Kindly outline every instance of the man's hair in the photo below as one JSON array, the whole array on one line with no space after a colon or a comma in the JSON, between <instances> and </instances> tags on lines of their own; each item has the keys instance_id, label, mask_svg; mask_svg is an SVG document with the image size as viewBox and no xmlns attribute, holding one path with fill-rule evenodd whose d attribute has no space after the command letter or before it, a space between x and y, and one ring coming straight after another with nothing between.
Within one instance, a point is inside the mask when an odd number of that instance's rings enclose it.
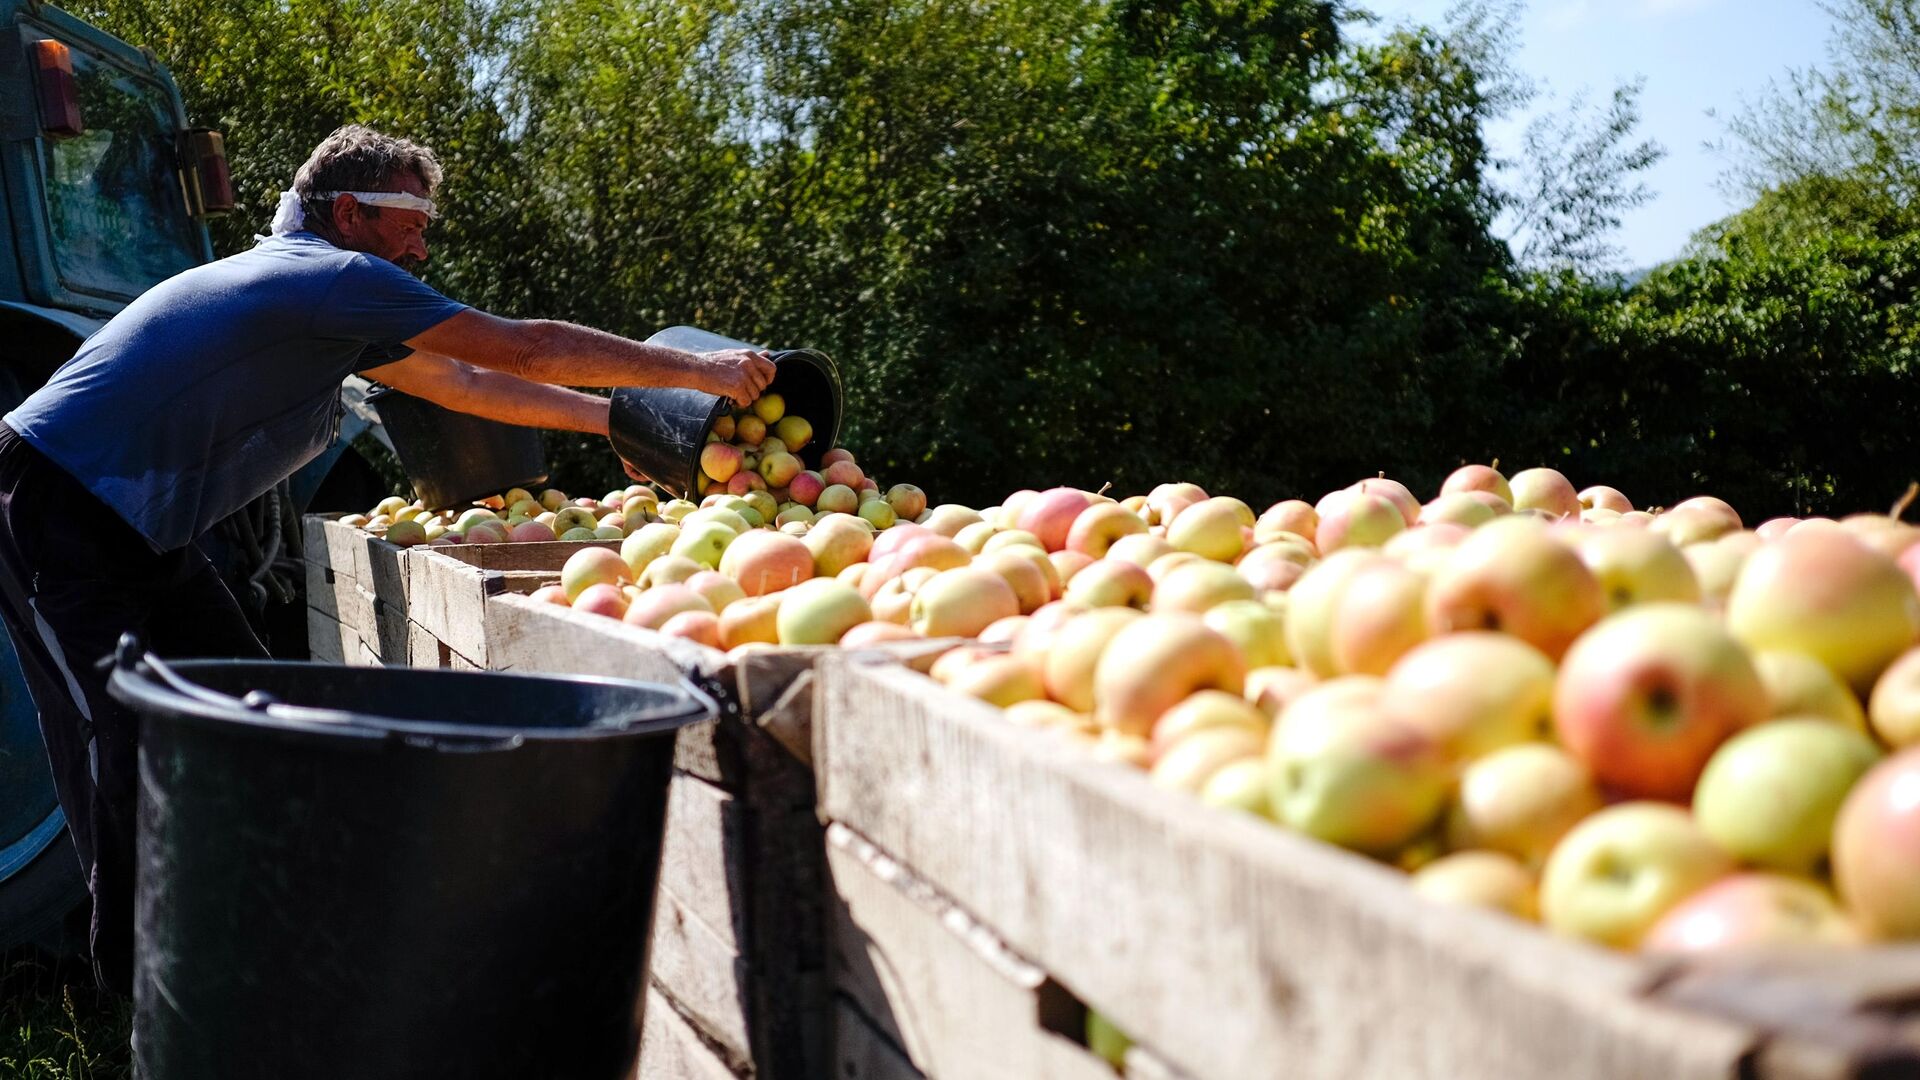
<instances>
[{"instance_id":1,"label":"man's hair","mask_svg":"<svg viewBox=\"0 0 1920 1080\"><path fill-rule=\"evenodd\" d=\"M391 191L399 175L410 173L419 179L431 198L442 177L442 169L432 150L411 141L385 135L357 123L339 128L322 141L296 174L292 188L300 196L306 216L332 228L332 200L315 200L315 193L333 191ZM362 210L370 216L378 216L378 207L366 206Z\"/></svg>"}]
</instances>

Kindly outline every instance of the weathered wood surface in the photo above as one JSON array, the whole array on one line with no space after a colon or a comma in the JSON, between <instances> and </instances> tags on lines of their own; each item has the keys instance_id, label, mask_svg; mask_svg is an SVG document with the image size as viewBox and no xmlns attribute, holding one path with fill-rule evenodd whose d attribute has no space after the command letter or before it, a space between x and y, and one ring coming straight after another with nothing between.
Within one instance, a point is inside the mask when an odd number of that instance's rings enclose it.
<instances>
[{"instance_id":1,"label":"weathered wood surface","mask_svg":"<svg viewBox=\"0 0 1920 1080\"><path fill-rule=\"evenodd\" d=\"M829 830L827 852L834 893L834 969L836 989L924 1074L946 1080L1024 1077L1036 1080L1111 1080L1114 1072L1082 1045L1085 1009L1049 982L1045 972L1011 952L986 928L868 842L837 822Z\"/></svg>"},{"instance_id":2,"label":"weathered wood surface","mask_svg":"<svg viewBox=\"0 0 1920 1080\"><path fill-rule=\"evenodd\" d=\"M351 628L366 649L344 649L342 659L372 655L385 663L470 669L488 667L485 605L488 597L508 592L528 593L557 578L568 556L587 546L618 548L612 541L399 548L365 532L322 517L305 518L305 580L308 608ZM317 655L335 659L324 644Z\"/></svg>"},{"instance_id":3,"label":"weathered wood surface","mask_svg":"<svg viewBox=\"0 0 1920 1080\"><path fill-rule=\"evenodd\" d=\"M432 552L480 570L554 572L557 580L557 573L572 554L587 547L602 547L617 551L622 547L620 541L606 541L543 542L495 544L460 544L430 548Z\"/></svg>"},{"instance_id":4,"label":"weathered wood surface","mask_svg":"<svg viewBox=\"0 0 1920 1080\"><path fill-rule=\"evenodd\" d=\"M718 1051L705 1042L694 1028L656 988L647 991L639 1066L634 1075L637 1080L733 1080L737 1076Z\"/></svg>"},{"instance_id":5,"label":"weathered wood surface","mask_svg":"<svg viewBox=\"0 0 1920 1080\"><path fill-rule=\"evenodd\" d=\"M305 583L309 612L338 623L354 640L346 640L344 632L338 649L328 640L332 625L310 621L310 639L320 637L309 649L316 658L353 664L407 664L411 649L407 615L404 564L405 550L358 530L316 515L303 520Z\"/></svg>"},{"instance_id":6,"label":"weathered wood surface","mask_svg":"<svg viewBox=\"0 0 1920 1080\"><path fill-rule=\"evenodd\" d=\"M1053 736L1004 724L997 711L898 668L830 662L819 667L815 760L823 817L844 823L894 858L1170 1066L1197 1077L1287 1076L1304 1078L1547 1077L1570 1079L1737 1077L1761 1037L1753 1024L1672 1007L1641 996L1649 971L1642 961L1548 936L1537 928L1486 912L1441 907L1416 898L1400 873L1296 835L1154 789L1134 770L1099 763Z\"/></svg>"}]
</instances>

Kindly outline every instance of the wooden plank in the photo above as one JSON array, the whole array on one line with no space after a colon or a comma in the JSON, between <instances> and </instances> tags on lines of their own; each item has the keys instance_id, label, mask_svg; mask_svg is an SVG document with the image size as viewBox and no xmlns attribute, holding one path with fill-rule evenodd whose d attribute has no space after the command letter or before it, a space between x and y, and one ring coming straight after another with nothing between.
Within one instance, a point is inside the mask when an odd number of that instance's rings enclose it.
<instances>
[{"instance_id":1,"label":"wooden plank","mask_svg":"<svg viewBox=\"0 0 1920 1080\"><path fill-rule=\"evenodd\" d=\"M485 666L488 662L488 642L485 601L490 594L499 592L503 584L496 576L440 553L446 549L418 547L408 552L405 560L408 583L408 617L453 652Z\"/></svg>"},{"instance_id":2,"label":"wooden plank","mask_svg":"<svg viewBox=\"0 0 1920 1080\"><path fill-rule=\"evenodd\" d=\"M361 576L362 585L379 600L400 610L404 616L408 596L407 563L412 548L403 548L369 535L364 545L366 556L366 571Z\"/></svg>"},{"instance_id":3,"label":"wooden plank","mask_svg":"<svg viewBox=\"0 0 1920 1080\"><path fill-rule=\"evenodd\" d=\"M375 648L363 639L357 639L355 651L346 657L345 662L352 665L373 667L390 666Z\"/></svg>"},{"instance_id":4,"label":"wooden plank","mask_svg":"<svg viewBox=\"0 0 1920 1080\"><path fill-rule=\"evenodd\" d=\"M513 594L502 593L489 598L485 611L486 666L492 670L594 675L678 684L685 675L715 697L724 708L732 703L727 687L725 655L704 646ZM715 782L723 782L716 723L701 723L682 728L676 747L676 767Z\"/></svg>"},{"instance_id":5,"label":"wooden plank","mask_svg":"<svg viewBox=\"0 0 1920 1080\"><path fill-rule=\"evenodd\" d=\"M565 542L543 542L499 544L458 544L433 548L435 552L480 570L515 571L552 571L556 575L570 556L585 547L602 547L618 551L621 545L619 541L587 541Z\"/></svg>"},{"instance_id":6,"label":"wooden plank","mask_svg":"<svg viewBox=\"0 0 1920 1080\"><path fill-rule=\"evenodd\" d=\"M307 620L310 657L313 661L325 663L343 663L345 655L343 628L339 622L318 609L309 607Z\"/></svg>"},{"instance_id":7,"label":"wooden plank","mask_svg":"<svg viewBox=\"0 0 1920 1080\"><path fill-rule=\"evenodd\" d=\"M308 607L338 621L339 616L338 606L335 600L336 576L334 570L325 563L310 557L304 563L305 594ZM323 559L325 554L324 546L320 546L319 553ZM309 553L313 551L315 545L309 544Z\"/></svg>"},{"instance_id":8,"label":"wooden plank","mask_svg":"<svg viewBox=\"0 0 1920 1080\"><path fill-rule=\"evenodd\" d=\"M658 990L650 987L647 991L639 1065L634 1075L639 1080L735 1080L736 1074L721 1055L703 1041L691 1025Z\"/></svg>"},{"instance_id":9,"label":"wooden plank","mask_svg":"<svg viewBox=\"0 0 1920 1080\"><path fill-rule=\"evenodd\" d=\"M375 610L373 597L358 586L356 579L340 576L335 578L334 604L338 621L351 630L362 641L378 641L378 621Z\"/></svg>"},{"instance_id":10,"label":"wooden plank","mask_svg":"<svg viewBox=\"0 0 1920 1080\"><path fill-rule=\"evenodd\" d=\"M322 522L321 537L327 553L326 564L334 569L337 575L351 578L358 582L371 581L371 570L366 546L375 540L371 535L359 529L344 525L335 520L326 520Z\"/></svg>"},{"instance_id":11,"label":"wooden plank","mask_svg":"<svg viewBox=\"0 0 1920 1080\"><path fill-rule=\"evenodd\" d=\"M426 668L451 668L452 655L449 649L425 627L418 623L409 621L408 626L409 640L407 654L407 662L410 666Z\"/></svg>"},{"instance_id":12,"label":"wooden plank","mask_svg":"<svg viewBox=\"0 0 1920 1080\"><path fill-rule=\"evenodd\" d=\"M987 929L887 855L839 823L828 831L827 856L835 893L833 945L836 991L854 1003L882 1034L905 1051L918 1070L935 1077L1030 1077L1036 1080L1111 1080L1114 1071L1077 1041L1049 1027L1084 1027L1085 1011L1050 984L1044 971L1011 952Z\"/></svg>"},{"instance_id":13,"label":"wooden plank","mask_svg":"<svg viewBox=\"0 0 1920 1080\"><path fill-rule=\"evenodd\" d=\"M742 924L747 883L739 863L744 843L744 826L734 796L697 777L681 772L674 775L669 792L668 829L662 852L660 888L673 894L688 913L702 921L728 949L738 954L745 936Z\"/></svg>"},{"instance_id":14,"label":"wooden plank","mask_svg":"<svg viewBox=\"0 0 1920 1080\"><path fill-rule=\"evenodd\" d=\"M378 652L384 664L405 665L410 662L410 623L404 602L397 603L376 594L373 605L375 636L372 640L377 643Z\"/></svg>"},{"instance_id":15,"label":"wooden plank","mask_svg":"<svg viewBox=\"0 0 1920 1080\"><path fill-rule=\"evenodd\" d=\"M749 1033L748 1006L741 993L748 980L742 956L727 946L706 922L689 912L673 893L661 889L657 896L650 952L651 981L673 999L707 1039L726 1049L730 1060L744 1063L752 1058L752 1040Z\"/></svg>"},{"instance_id":16,"label":"wooden plank","mask_svg":"<svg viewBox=\"0 0 1920 1080\"><path fill-rule=\"evenodd\" d=\"M892 1043L849 1003L843 1000L837 1003L833 1013L834 1035L833 1076L838 1080L923 1080L923 1075L897 1046Z\"/></svg>"},{"instance_id":17,"label":"wooden plank","mask_svg":"<svg viewBox=\"0 0 1920 1080\"><path fill-rule=\"evenodd\" d=\"M1489 912L1441 907L1415 898L1398 872L1249 818L1223 813L1155 789L1135 770L1101 764L1044 733L1011 727L990 706L955 695L906 670L830 661L820 665L815 750L822 814L853 828L912 869L1159 1058L1194 1076L1267 1076L1282 1062L1291 1077L1555 1077L1559 1080L1735 1076L1756 1035L1745 1025L1667 1008L1635 996L1647 970L1638 960L1563 940Z\"/></svg>"}]
</instances>

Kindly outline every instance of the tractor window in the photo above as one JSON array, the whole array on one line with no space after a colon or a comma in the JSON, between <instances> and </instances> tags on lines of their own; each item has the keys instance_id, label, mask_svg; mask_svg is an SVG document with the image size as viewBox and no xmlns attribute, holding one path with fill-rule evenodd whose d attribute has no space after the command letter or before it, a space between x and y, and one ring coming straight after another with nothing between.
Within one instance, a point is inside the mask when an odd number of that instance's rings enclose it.
<instances>
[{"instance_id":1,"label":"tractor window","mask_svg":"<svg viewBox=\"0 0 1920 1080\"><path fill-rule=\"evenodd\" d=\"M203 261L199 230L188 213L175 169L174 118L170 101L163 89L75 47L71 55L86 133L61 141L45 141L45 173L56 263L62 284L77 291L130 299L161 280Z\"/></svg>"}]
</instances>

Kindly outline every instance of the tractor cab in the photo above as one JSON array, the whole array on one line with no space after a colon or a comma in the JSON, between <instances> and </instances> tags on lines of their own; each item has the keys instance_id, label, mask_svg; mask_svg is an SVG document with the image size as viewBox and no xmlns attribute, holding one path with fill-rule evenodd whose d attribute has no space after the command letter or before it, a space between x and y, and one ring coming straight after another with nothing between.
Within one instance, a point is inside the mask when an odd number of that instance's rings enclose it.
<instances>
[{"instance_id":1,"label":"tractor cab","mask_svg":"<svg viewBox=\"0 0 1920 1080\"><path fill-rule=\"evenodd\" d=\"M179 91L166 69L152 55L51 7L23 0L0 0L0 200L5 204L0 230L0 337L9 343L0 360L0 414L10 409L41 383L110 317L155 283L213 257L204 218L232 209L233 198L219 133L189 127ZM59 945L61 921L86 894L57 803L33 704L27 694L11 645L0 634L0 948L30 941Z\"/></svg>"}]
</instances>

